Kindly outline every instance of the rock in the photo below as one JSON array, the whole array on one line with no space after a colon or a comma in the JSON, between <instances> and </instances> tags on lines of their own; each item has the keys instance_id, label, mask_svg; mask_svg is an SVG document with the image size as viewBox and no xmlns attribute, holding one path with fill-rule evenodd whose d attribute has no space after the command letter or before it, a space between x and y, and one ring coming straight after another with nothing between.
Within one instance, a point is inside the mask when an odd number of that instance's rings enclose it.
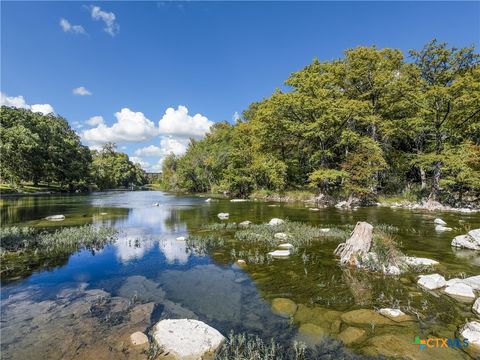
<instances>
[{"instance_id":1,"label":"rock","mask_svg":"<svg viewBox=\"0 0 480 360\"><path fill-rule=\"evenodd\" d=\"M324 340L328 335L328 331L321 327L310 323L306 323L299 326L297 340L306 344L312 346L316 345L324 341Z\"/></svg>"},{"instance_id":2,"label":"rock","mask_svg":"<svg viewBox=\"0 0 480 360\"><path fill-rule=\"evenodd\" d=\"M418 284L423 287L429 290L432 290L440 288L445 286L446 282L444 277L438 274L432 274L428 275L422 275L419 277Z\"/></svg>"},{"instance_id":3,"label":"rock","mask_svg":"<svg viewBox=\"0 0 480 360\"><path fill-rule=\"evenodd\" d=\"M240 267L245 267L247 266L246 261L242 259L238 259L236 262L236 264Z\"/></svg>"},{"instance_id":4,"label":"rock","mask_svg":"<svg viewBox=\"0 0 480 360\"><path fill-rule=\"evenodd\" d=\"M435 224L442 225L444 226L448 224L447 223L441 219L440 218L436 218L434 221Z\"/></svg>"},{"instance_id":5,"label":"rock","mask_svg":"<svg viewBox=\"0 0 480 360\"><path fill-rule=\"evenodd\" d=\"M159 203L155 203L154 206L158 207L160 204Z\"/></svg>"},{"instance_id":6,"label":"rock","mask_svg":"<svg viewBox=\"0 0 480 360\"><path fill-rule=\"evenodd\" d=\"M105 212L101 212L99 215L104 216L109 214Z\"/></svg>"},{"instance_id":7,"label":"rock","mask_svg":"<svg viewBox=\"0 0 480 360\"><path fill-rule=\"evenodd\" d=\"M342 323L340 319L337 319L332 322L330 329L332 333L336 334L340 332L341 326Z\"/></svg>"},{"instance_id":8,"label":"rock","mask_svg":"<svg viewBox=\"0 0 480 360\"><path fill-rule=\"evenodd\" d=\"M436 224L435 229L437 232L452 231L453 229L449 227L446 227L442 225L437 225Z\"/></svg>"},{"instance_id":9,"label":"rock","mask_svg":"<svg viewBox=\"0 0 480 360\"><path fill-rule=\"evenodd\" d=\"M172 358L176 360L198 360L214 358L216 353L220 346L224 343L225 339L223 335L215 329L200 321L188 319L167 319L159 322L155 325L153 336L159 347L163 349L165 353L169 353Z\"/></svg>"},{"instance_id":10,"label":"rock","mask_svg":"<svg viewBox=\"0 0 480 360\"><path fill-rule=\"evenodd\" d=\"M329 232L330 230L330 228L323 228L319 229L321 232Z\"/></svg>"},{"instance_id":11,"label":"rock","mask_svg":"<svg viewBox=\"0 0 480 360\"><path fill-rule=\"evenodd\" d=\"M387 275L394 275L392 276L400 275L402 272L400 268L394 265L393 265L386 267L384 273Z\"/></svg>"},{"instance_id":12,"label":"rock","mask_svg":"<svg viewBox=\"0 0 480 360\"><path fill-rule=\"evenodd\" d=\"M460 235L455 237L452 241L451 245L454 247L464 248L474 250L480 250L480 241L476 241L474 238L469 235Z\"/></svg>"},{"instance_id":13,"label":"rock","mask_svg":"<svg viewBox=\"0 0 480 360\"><path fill-rule=\"evenodd\" d=\"M231 199L230 202L245 202L248 200L246 199Z\"/></svg>"},{"instance_id":14,"label":"rock","mask_svg":"<svg viewBox=\"0 0 480 360\"><path fill-rule=\"evenodd\" d=\"M274 238L282 240L286 240L288 239L288 235L285 233L276 233L275 235L274 233Z\"/></svg>"},{"instance_id":15,"label":"rock","mask_svg":"<svg viewBox=\"0 0 480 360\"><path fill-rule=\"evenodd\" d=\"M349 325L360 326L368 325L372 324L379 325L393 325L396 323L391 320L384 316L383 316L372 310L364 309L358 309L360 310L355 310L344 313L341 316L341 320Z\"/></svg>"},{"instance_id":16,"label":"rock","mask_svg":"<svg viewBox=\"0 0 480 360\"><path fill-rule=\"evenodd\" d=\"M270 252L267 254L273 257L280 258L282 258L287 257L291 255L290 251L288 250L276 250L274 251Z\"/></svg>"},{"instance_id":17,"label":"rock","mask_svg":"<svg viewBox=\"0 0 480 360\"><path fill-rule=\"evenodd\" d=\"M426 258L412 257L407 257L407 256L403 258L403 260L407 265L412 266L429 266L438 265L439 263L440 262L430 259Z\"/></svg>"},{"instance_id":18,"label":"rock","mask_svg":"<svg viewBox=\"0 0 480 360\"><path fill-rule=\"evenodd\" d=\"M475 242L480 243L480 229L473 229L475 230L470 230L467 234L475 240Z\"/></svg>"},{"instance_id":19,"label":"rock","mask_svg":"<svg viewBox=\"0 0 480 360\"><path fill-rule=\"evenodd\" d=\"M208 198L204 201L206 202L210 202L213 200L210 198Z\"/></svg>"},{"instance_id":20,"label":"rock","mask_svg":"<svg viewBox=\"0 0 480 360\"><path fill-rule=\"evenodd\" d=\"M133 345L136 346L147 344L149 341L148 342L148 337L143 333L139 331L136 332L130 335L130 339Z\"/></svg>"},{"instance_id":21,"label":"rock","mask_svg":"<svg viewBox=\"0 0 480 360\"><path fill-rule=\"evenodd\" d=\"M318 211L321 209L317 208L309 208L309 211Z\"/></svg>"},{"instance_id":22,"label":"rock","mask_svg":"<svg viewBox=\"0 0 480 360\"><path fill-rule=\"evenodd\" d=\"M182 236L181 237L177 237L176 240L179 241L185 241L186 239L186 237Z\"/></svg>"},{"instance_id":23,"label":"rock","mask_svg":"<svg viewBox=\"0 0 480 360\"><path fill-rule=\"evenodd\" d=\"M349 326L338 335L338 339L342 341L345 345L350 345L356 343L362 342L366 337L367 336L367 332L363 329L358 328Z\"/></svg>"},{"instance_id":24,"label":"rock","mask_svg":"<svg viewBox=\"0 0 480 360\"><path fill-rule=\"evenodd\" d=\"M387 308L379 309L379 313L384 316L396 322L412 321L414 320L411 316L407 315L400 310L398 309Z\"/></svg>"},{"instance_id":25,"label":"rock","mask_svg":"<svg viewBox=\"0 0 480 360\"><path fill-rule=\"evenodd\" d=\"M472 307L472 311L478 315L480 315L480 297L478 298L477 298Z\"/></svg>"},{"instance_id":26,"label":"rock","mask_svg":"<svg viewBox=\"0 0 480 360\"><path fill-rule=\"evenodd\" d=\"M342 201L338 203L334 206L337 208L340 208L349 207L349 206L347 202L348 201Z\"/></svg>"},{"instance_id":27,"label":"rock","mask_svg":"<svg viewBox=\"0 0 480 360\"><path fill-rule=\"evenodd\" d=\"M456 297L468 299L474 299L475 297L472 287L462 282L457 282L455 283L447 286L444 291L445 293L454 297Z\"/></svg>"},{"instance_id":28,"label":"rock","mask_svg":"<svg viewBox=\"0 0 480 360\"><path fill-rule=\"evenodd\" d=\"M61 221L65 220L65 216L63 215L50 215L52 216L47 216L45 219L49 221Z\"/></svg>"},{"instance_id":29,"label":"rock","mask_svg":"<svg viewBox=\"0 0 480 360\"><path fill-rule=\"evenodd\" d=\"M290 317L294 315L297 310L298 307L296 303L289 299L285 298L276 298L272 300L272 310L276 313L282 316L286 317Z\"/></svg>"},{"instance_id":30,"label":"rock","mask_svg":"<svg viewBox=\"0 0 480 360\"><path fill-rule=\"evenodd\" d=\"M468 344L469 342L468 348L473 347L475 352L479 352L480 350L480 323L476 321L472 321L465 324L460 331L460 335L465 339L468 339Z\"/></svg>"},{"instance_id":31,"label":"rock","mask_svg":"<svg viewBox=\"0 0 480 360\"><path fill-rule=\"evenodd\" d=\"M240 226L238 227L243 227L245 228L251 225L252 223L253 222L247 220L242 222L241 221L238 225Z\"/></svg>"},{"instance_id":32,"label":"rock","mask_svg":"<svg viewBox=\"0 0 480 360\"><path fill-rule=\"evenodd\" d=\"M276 218L272 218L268 224L272 226L274 226L279 225L284 223L284 220Z\"/></svg>"},{"instance_id":33,"label":"rock","mask_svg":"<svg viewBox=\"0 0 480 360\"><path fill-rule=\"evenodd\" d=\"M229 218L229 213L220 213L217 215L220 220L225 220Z\"/></svg>"},{"instance_id":34,"label":"rock","mask_svg":"<svg viewBox=\"0 0 480 360\"><path fill-rule=\"evenodd\" d=\"M475 290L480 290L480 275L476 275L478 276L474 276L463 279L463 282L468 285L472 287Z\"/></svg>"},{"instance_id":35,"label":"rock","mask_svg":"<svg viewBox=\"0 0 480 360\"><path fill-rule=\"evenodd\" d=\"M293 245L289 243L283 243L278 245L278 248L284 250L289 250L293 249Z\"/></svg>"}]
</instances>

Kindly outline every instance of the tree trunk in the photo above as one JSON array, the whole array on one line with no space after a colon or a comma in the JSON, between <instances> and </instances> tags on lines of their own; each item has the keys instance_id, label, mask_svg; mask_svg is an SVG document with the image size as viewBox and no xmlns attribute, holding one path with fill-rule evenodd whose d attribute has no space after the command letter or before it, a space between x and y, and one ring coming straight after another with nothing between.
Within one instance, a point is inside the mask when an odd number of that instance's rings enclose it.
<instances>
[{"instance_id":1,"label":"tree trunk","mask_svg":"<svg viewBox=\"0 0 480 360\"><path fill-rule=\"evenodd\" d=\"M440 161L436 161L434 165L433 179L432 184L432 188L429 196L429 200L432 200L437 201L439 193L440 193L440 187L441 167L441 163Z\"/></svg>"},{"instance_id":2,"label":"tree trunk","mask_svg":"<svg viewBox=\"0 0 480 360\"><path fill-rule=\"evenodd\" d=\"M426 173L422 166L419 169L420 173L421 183L421 188L422 190L426 189L427 185Z\"/></svg>"},{"instance_id":3,"label":"tree trunk","mask_svg":"<svg viewBox=\"0 0 480 360\"><path fill-rule=\"evenodd\" d=\"M340 257L340 261L342 265L357 265L357 259L366 256L370 249L372 241L373 231L373 226L366 222L358 222L355 227L350 238L346 242L341 244L335 249L334 254Z\"/></svg>"}]
</instances>

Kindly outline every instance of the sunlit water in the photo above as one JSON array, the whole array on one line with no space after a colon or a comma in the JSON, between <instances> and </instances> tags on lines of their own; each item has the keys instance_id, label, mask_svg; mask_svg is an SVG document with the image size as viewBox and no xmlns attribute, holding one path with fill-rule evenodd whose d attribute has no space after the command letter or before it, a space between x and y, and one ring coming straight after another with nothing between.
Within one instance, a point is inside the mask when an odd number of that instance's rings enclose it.
<instances>
[{"instance_id":1,"label":"sunlit water","mask_svg":"<svg viewBox=\"0 0 480 360\"><path fill-rule=\"evenodd\" d=\"M0 200L2 225L32 226L49 228L94 223L114 226L120 230L118 241L97 252L81 251L47 269L42 267L27 277L3 278L1 290L2 314L1 331L2 359L94 359L133 358L146 359L147 355L129 348L128 335L136 330L149 332L157 320L172 317L194 317L206 322L226 335L231 331L252 333L286 343L296 339L305 340L297 329L309 322L327 329L328 336L334 339L340 329L333 329L342 313L354 309L372 309L395 306L420 315L420 319L407 326L374 327L367 323L359 325L367 330L367 339L348 348L353 354L394 355L395 345L384 341L392 334L412 343L415 336L454 337L458 327L473 316L470 303L462 303L443 295L423 291L416 285L415 274L407 274L400 277L386 277L346 270L339 267L332 253L340 240L318 243L299 251L288 259L271 261L265 264L250 264L244 269L237 268L232 257L235 241L206 256L198 256L190 250L184 241L177 241L177 237L197 233L204 225L220 221L216 215L221 212L231 213L228 222L250 221L262 224L274 217L304 222L323 227L354 225L358 221L392 225L398 228L396 237L406 255L426 257L440 261L436 271L448 278L480 274L480 258L474 251L453 249L450 244L453 237L480 226L480 214L436 213L373 207L349 211L332 208L310 211L302 204L277 204L253 201L233 203L227 200L206 201L200 197L178 196L151 191L147 192L115 192L73 196L27 197ZM305 320L298 316L295 321L275 314L270 307L274 298L287 298L311 312ZM419 353L418 358L462 358L467 355L460 351L445 351ZM455 231L442 233L435 232L433 222L435 216L441 216ZM63 213L67 219L62 222L47 222L44 217ZM412 346L407 355L417 359ZM377 336L383 345L369 341Z\"/></svg>"}]
</instances>

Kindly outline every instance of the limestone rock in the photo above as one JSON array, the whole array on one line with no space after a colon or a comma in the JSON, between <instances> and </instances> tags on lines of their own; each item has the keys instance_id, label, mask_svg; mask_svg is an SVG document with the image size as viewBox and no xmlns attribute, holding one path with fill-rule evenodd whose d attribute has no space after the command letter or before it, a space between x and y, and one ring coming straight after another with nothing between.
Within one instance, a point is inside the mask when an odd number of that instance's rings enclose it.
<instances>
[{"instance_id":1,"label":"limestone rock","mask_svg":"<svg viewBox=\"0 0 480 360\"><path fill-rule=\"evenodd\" d=\"M186 237L182 236L178 237L175 239L178 241L185 241L186 239Z\"/></svg>"},{"instance_id":2,"label":"limestone rock","mask_svg":"<svg viewBox=\"0 0 480 360\"><path fill-rule=\"evenodd\" d=\"M278 245L278 248L284 250L288 250L293 249L293 245L289 243L283 243Z\"/></svg>"},{"instance_id":3,"label":"limestone rock","mask_svg":"<svg viewBox=\"0 0 480 360\"><path fill-rule=\"evenodd\" d=\"M437 225L436 224L435 229L437 232L452 231L453 229L449 227L446 227L442 225Z\"/></svg>"},{"instance_id":4,"label":"limestone rock","mask_svg":"<svg viewBox=\"0 0 480 360\"><path fill-rule=\"evenodd\" d=\"M472 311L478 315L480 315L480 297L478 298L477 298L472 307Z\"/></svg>"},{"instance_id":5,"label":"limestone rock","mask_svg":"<svg viewBox=\"0 0 480 360\"><path fill-rule=\"evenodd\" d=\"M418 284L423 287L429 290L432 290L440 288L445 286L446 282L444 277L438 274L432 274L428 275L423 275L419 277Z\"/></svg>"},{"instance_id":6,"label":"limestone rock","mask_svg":"<svg viewBox=\"0 0 480 360\"><path fill-rule=\"evenodd\" d=\"M270 252L267 254L275 258L285 258L290 256L291 254L289 250L277 250Z\"/></svg>"},{"instance_id":7,"label":"limestone rock","mask_svg":"<svg viewBox=\"0 0 480 360\"><path fill-rule=\"evenodd\" d=\"M204 201L206 202L210 202L213 200L210 198L208 198Z\"/></svg>"},{"instance_id":8,"label":"limestone rock","mask_svg":"<svg viewBox=\"0 0 480 360\"><path fill-rule=\"evenodd\" d=\"M445 293L454 297L456 297L468 299L474 299L475 297L472 287L462 282L457 282L451 285L450 285L445 288Z\"/></svg>"},{"instance_id":9,"label":"limestone rock","mask_svg":"<svg viewBox=\"0 0 480 360\"><path fill-rule=\"evenodd\" d=\"M398 309L387 308L379 309L379 313L384 316L396 322L412 321L414 320L411 316L407 315L400 310Z\"/></svg>"},{"instance_id":10,"label":"limestone rock","mask_svg":"<svg viewBox=\"0 0 480 360\"><path fill-rule=\"evenodd\" d=\"M244 227L244 228L249 226L253 223L251 221L247 220L242 222L241 221L238 225L240 226L238 227Z\"/></svg>"},{"instance_id":11,"label":"limestone rock","mask_svg":"<svg viewBox=\"0 0 480 360\"><path fill-rule=\"evenodd\" d=\"M230 202L245 202L248 200L246 199L231 199Z\"/></svg>"},{"instance_id":12,"label":"limestone rock","mask_svg":"<svg viewBox=\"0 0 480 360\"><path fill-rule=\"evenodd\" d=\"M276 313L282 316L286 317L290 317L294 315L297 310L298 307L296 303L289 299L285 298L275 298L272 302L272 310Z\"/></svg>"},{"instance_id":13,"label":"limestone rock","mask_svg":"<svg viewBox=\"0 0 480 360\"><path fill-rule=\"evenodd\" d=\"M476 275L478 276L473 276L463 279L463 282L466 284L470 286L475 290L480 290L480 275Z\"/></svg>"},{"instance_id":14,"label":"limestone rock","mask_svg":"<svg viewBox=\"0 0 480 360\"><path fill-rule=\"evenodd\" d=\"M362 342L366 337L367 336L367 332L363 329L349 326L338 335L338 339L342 341L345 345L350 345L356 343Z\"/></svg>"},{"instance_id":15,"label":"limestone rock","mask_svg":"<svg viewBox=\"0 0 480 360\"><path fill-rule=\"evenodd\" d=\"M272 226L280 225L284 223L284 220L276 218L272 218L268 224Z\"/></svg>"},{"instance_id":16,"label":"limestone rock","mask_svg":"<svg viewBox=\"0 0 480 360\"><path fill-rule=\"evenodd\" d=\"M468 235L474 239L477 243L480 243L480 229L473 229L475 230L470 230L468 233Z\"/></svg>"},{"instance_id":17,"label":"limestone rock","mask_svg":"<svg viewBox=\"0 0 480 360\"><path fill-rule=\"evenodd\" d=\"M220 346L224 343L225 339L223 335L215 329L200 321L189 319L167 319L159 322L155 325L153 336L158 345L167 353L176 360L196 360L213 359Z\"/></svg>"},{"instance_id":18,"label":"limestone rock","mask_svg":"<svg viewBox=\"0 0 480 360\"><path fill-rule=\"evenodd\" d=\"M229 213L220 213L217 215L220 220L225 220L229 218Z\"/></svg>"},{"instance_id":19,"label":"limestone rock","mask_svg":"<svg viewBox=\"0 0 480 360\"><path fill-rule=\"evenodd\" d=\"M287 240L289 236L287 235L289 234L283 233L275 233L274 236L275 239L283 240Z\"/></svg>"},{"instance_id":20,"label":"limestone rock","mask_svg":"<svg viewBox=\"0 0 480 360\"><path fill-rule=\"evenodd\" d=\"M321 327L310 323L305 323L300 326L298 330L298 337L297 335L298 340L307 344L311 346L321 343L328 335L328 331Z\"/></svg>"},{"instance_id":21,"label":"limestone rock","mask_svg":"<svg viewBox=\"0 0 480 360\"><path fill-rule=\"evenodd\" d=\"M240 267L245 267L247 266L246 261L242 259L238 259L236 262L236 264Z\"/></svg>"},{"instance_id":22,"label":"limestone rock","mask_svg":"<svg viewBox=\"0 0 480 360\"><path fill-rule=\"evenodd\" d=\"M52 216L47 216L45 219L49 221L61 221L65 220L65 216L63 215L50 215Z\"/></svg>"},{"instance_id":23,"label":"limestone rock","mask_svg":"<svg viewBox=\"0 0 480 360\"><path fill-rule=\"evenodd\" d=\"M461 337L468 339L469 345L467 349L473 352L478 356L480 352L480 322L472 321L465 324L460 331Z\"/></svg>"},{"instance_id":24,"label":"limestone rock","mask_svg":"<svg viewBox=\"0 0 480 360\"><path fill-rule=\"evenodd\" d=\"M474 250L480 250L480 241L476 241L472 236L468 235L460 235L455 237L452 241L451 245L454 247L463 248Z\"/></svg>"},{"instance_id":25,"label":"limestone rock","mask_svg":"<svg viewBox=\"0 0 480 360\"><path fill-rule=\"evenodd\" d=\"M439 218L436 218L434 221L435 224L442 225L444 226L448 224L443 220Z\"/></svg>"},{"instance_id":26,"label":"limestone rock","mask_svg":"<svg viewBox=\"0 0 480 360\"><path fill-rule=\"evenodd\" d=\"M406 264L410 266L432 266L437 265L440 263L438 261L426 258L414 257L409 257L407 256L403 258L403 259Z\"/></svg>"},{"instance_id":27,"label":"limestone rock","mask_svg":"<svg viewBox=\"0 0 480 360\"><path fill-rule=\"evenodd\" d=\"M130 335L130 339L133 345L137 346L147 344L148 342L148 337L143 333L139 331L136 332Z\"/></svg>"},{"instance_id":28,"label":"limestone rock","mask_svg":"<svg viewBox=\"0 0 480 360\"><path fill-rule=\"evenodd\" d=\"M373 324L378 325L393 325L396 323L391 320L384 316L383 316L372 310L364 309L358 309L360 310L355 310L344 313L341 316L342 321L350 325L356 326L360 326Z\"/></svg>"}]
</instances>

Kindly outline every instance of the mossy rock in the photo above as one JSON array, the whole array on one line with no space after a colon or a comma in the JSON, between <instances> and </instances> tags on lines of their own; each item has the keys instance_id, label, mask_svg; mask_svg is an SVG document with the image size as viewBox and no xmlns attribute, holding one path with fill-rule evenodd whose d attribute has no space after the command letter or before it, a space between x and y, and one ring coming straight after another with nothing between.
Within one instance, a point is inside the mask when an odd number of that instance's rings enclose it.
<instances>
[{"instance_id":1,"label":"mossy rock","mask_svg":"<svg viewBox=\"0 0 480 360\"><path fill-rule=\"evenodd\" d=\"M347 327L346 329L341 332L338 336L338 339L342 341L345 345L349 345L357 343L359 343L365 340L367 336L367 331L363 329L354 327Z\"/></svg>"},{"instance_id":2,"label":"mossy rock","mask_svg":"<svg viewBox=\"0 0 480 360\"><path fill-rule=\"evenodd\" d=\"M275 298L272 302L272 310L277 314L284 317L289 317L293 316L296 312L298 307L296 303L289 299L285 298Z\"/></svg>"},{"instance_id":3,"label":"mossy rock","mask_svg":"<svg viewBox=\"0 0 480 360\"><path fill-rule=\"evenodd\" d=\"M376 326L392 325L396 325L400 324L393 321L384 316L383 316L372 310L364 309L358 309L360 310L355 310L344 313L341 316L342 321L349 325L358 326L365 326L374 324Z\"/></svg>"},{"instance_id":4,"label":"mossy rock","mask_svg":"<svg viewBox=\"0 0 480 360\"><path fill-rule=\"evenodd\" d=\"M326 329L311 323L305 323L300 326L298 330L298 334L297 339L298 340L305 343L310 346L318 344L322 342L329 334Z\"/></svg>"},{"instance_id":5,"label":"mossy rock","mask_svg":"<svg viewBox=\"0 0 480 360\"><path fill-rule=\"evenodd\" d=\"M299 303L297 311L295 314L294 320L299 323L309 323L314 324L318 326L326 328L330 328L331 324L340 317L341 313L337 311L326 309L322 307L308 307Z\"/></svg>"}]
</instances>

